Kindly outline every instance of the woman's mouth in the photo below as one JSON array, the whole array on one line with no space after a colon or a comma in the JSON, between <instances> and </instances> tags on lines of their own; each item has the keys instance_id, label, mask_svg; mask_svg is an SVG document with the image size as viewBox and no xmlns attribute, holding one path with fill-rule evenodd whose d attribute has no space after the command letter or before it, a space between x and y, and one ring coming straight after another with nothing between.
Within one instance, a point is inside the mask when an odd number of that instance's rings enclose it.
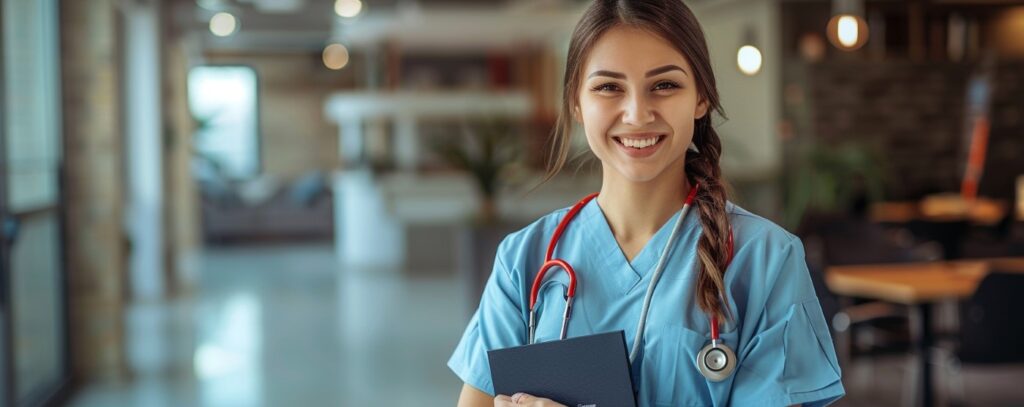
<instances>
[{"instance_id":1,"label":"woman's mouth","mask_svg":"<svg viewBox=\"0 0 1024 407\"><path fill-rule=\"evenodd\" d=\"M612 138L621 150L623 150L628 156L639 158L650 156L660 147L662 143L667 137L665 134L646 137L631 137L613 136Z\"/></svg>"}]
</instances>

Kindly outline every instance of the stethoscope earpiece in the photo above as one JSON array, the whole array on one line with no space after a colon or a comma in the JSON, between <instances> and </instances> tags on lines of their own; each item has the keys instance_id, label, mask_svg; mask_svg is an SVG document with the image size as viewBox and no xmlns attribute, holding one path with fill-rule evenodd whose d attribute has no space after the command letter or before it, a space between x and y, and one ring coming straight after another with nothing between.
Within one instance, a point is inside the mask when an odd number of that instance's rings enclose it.
<instances>
[{"instance_id":1,"label":"stethoscope earpiece","mask_svg":"<svg viewBox=\"0 0 1024 407\"><path fill-rule=\"evenodd\" d=\"M736 365L736 357L731 348L724 344L714 341L707 345L698 353L696 361L700 372L704 377L711 381L718 382L723 380L730 376Z\"/></svg>"}]
</instances>

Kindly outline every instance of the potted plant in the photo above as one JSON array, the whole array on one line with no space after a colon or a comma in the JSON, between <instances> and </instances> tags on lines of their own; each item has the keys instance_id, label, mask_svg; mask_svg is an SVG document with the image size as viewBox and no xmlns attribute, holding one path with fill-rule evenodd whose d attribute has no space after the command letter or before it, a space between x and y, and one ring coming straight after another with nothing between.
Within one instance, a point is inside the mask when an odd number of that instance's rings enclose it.
<instances>
[{"instance_id":1,"label":"potted plant","mask_svg":"<svg viewBox=\"0 0 1024 407\"><path fill-rule=\"evenodd\" d=\"M480 212L476 215L478 223L491 224L499 222L496 203L498 191L507 180L506 172L520 161L523 148L522 137L515 122L507 118L497 117L464 124L462 133L455 136L436 139L432 146L435 153L450 165L471 175L475 182L481 198Z\"/></svg>"},{"instance_id":2,"label":"potted plant","mask_svg":"<svg viewBox=\"0 0 1024 407\"><path fill-rule=\"evenodd\" d=\"M436 140L432 145L434 152L451 166L470 174L474 180L481 197L479 211L459 234L459 271L462 276L470 280L468 296L471 310L475 307L492 268L497 248L506 235L519 228L520 224L500 218L497 208L497 193L510 180L509 173L516 165L521 164L524 137L515 121L508 118L496 117L464 124L462 132L454 136Z\"/></svg>"},{"instance_id":3,"label":"potted plant","mask_svg":"<svg viewBox=\"0 0 1024 407\"><path fill-rule=\"evenodd\" d=\"M885 168L879 154L870 146L853 142L834 145L807 145L796 149L793 164L786 172L784 186L787 203L784 210L784 221L787 225L794 226L800 222L808 211L827 213L866 209L866 204L882 200L884 192Z\"/></svg>"}]
</instances>

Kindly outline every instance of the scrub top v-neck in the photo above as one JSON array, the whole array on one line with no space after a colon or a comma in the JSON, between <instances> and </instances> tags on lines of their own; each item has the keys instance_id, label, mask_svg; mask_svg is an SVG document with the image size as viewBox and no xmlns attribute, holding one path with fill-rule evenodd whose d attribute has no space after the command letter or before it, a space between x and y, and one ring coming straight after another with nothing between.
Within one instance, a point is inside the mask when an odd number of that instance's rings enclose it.
<instances>
[{"instance_id":1,"label":"scrub top v-neck","mask_svg":"<svg viewBox=\"0 0 1024 407\"><path fill-rule=\"evenodd\" d=\"M698 372L695 356L710 338L707 316L698 308L694 296L697 244L702 230L696 210L686 215L653 296L639 358L639 402L640 406L721 405L826 405L844 394L833 345L808 273L800 240L780 227L729 202L727 208L735 237L735 256L725 274L728 304L736 320L723 322L721 339L736 350L738 369L723 382L709 382ZM625 331L627 350L631 348L647 284L679 214L667 220L631 261L627 261L595 199L583 208L561 237L553 256L567 260L577 272L577 292L568 337L619 330ZM526 344L529 291L555 227L569 208L553 212L505 238L498 249L493 270L482 295L481 301L447 365L466 383L493 395L486 351ZM537 342L558 339L568 279L564 273L549 273L538 294Z\"/></svg>"}]
</instances>

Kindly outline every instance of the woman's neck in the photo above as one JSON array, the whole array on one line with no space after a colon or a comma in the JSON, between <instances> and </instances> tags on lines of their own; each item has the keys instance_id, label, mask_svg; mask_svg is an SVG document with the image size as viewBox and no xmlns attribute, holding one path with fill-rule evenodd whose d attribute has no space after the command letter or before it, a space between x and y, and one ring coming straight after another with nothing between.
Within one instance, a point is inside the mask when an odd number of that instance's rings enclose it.
<instances>
[{"instance_id":1,"label":"woman's neck","mask_svg":"<svg viewBox=\"0 0 1024 407\"><path fill-rule=\"evenodd\" d=\"M646 243L682 206L690 187L683 169L668 169L656 178L646 182L634 182L625 179L612 169L605 168L598 203L607 219L617 241L629 258L643 247Z\"/></svg>"}]
</instances>

